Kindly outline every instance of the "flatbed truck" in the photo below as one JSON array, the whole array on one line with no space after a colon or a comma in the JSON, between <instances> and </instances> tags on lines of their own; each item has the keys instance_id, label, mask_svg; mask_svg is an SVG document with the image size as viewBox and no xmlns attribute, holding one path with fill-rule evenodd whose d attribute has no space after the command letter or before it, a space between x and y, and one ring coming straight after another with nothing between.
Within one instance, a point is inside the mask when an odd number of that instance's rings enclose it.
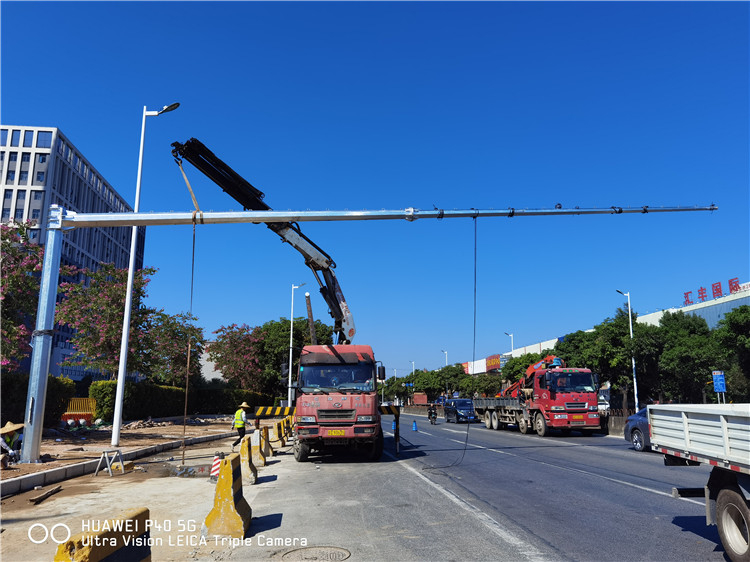
<instances>
[{"instance_id":1,"label":"flatbed truck","mask_svg":"<svg viewBox=\"0 0 750 562\"><path fill-rule=\"evenodd\" d=\"M694 466L703 463L713 467L706 484L703 488L673 488L673 497L704 497L705 503L706 525L717 525L720 538L728 557L734 562L750 562L750 404L675 404L669 405L649 405L647 409L652 450L663 454L665 466Z\"/></svg>"}]
</instances>

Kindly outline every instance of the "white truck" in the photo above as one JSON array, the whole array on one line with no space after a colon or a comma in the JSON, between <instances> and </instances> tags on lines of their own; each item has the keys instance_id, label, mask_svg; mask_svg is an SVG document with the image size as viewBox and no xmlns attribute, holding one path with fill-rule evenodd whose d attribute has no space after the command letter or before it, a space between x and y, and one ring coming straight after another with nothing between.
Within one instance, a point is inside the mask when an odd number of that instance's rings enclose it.
<instances>
[{"instance_id":1,"label":"white truck","mask_svg":"<svg viewBox=\"0 0 750 562\"><path fill-rule=\"evenodd\" d=\"M713 467L707 483L703 488L673 488L673 497L705 497L707 526L716 524L726 553L733 562L750 562L750 404L682 404L678 405L648 405L651 446L652 450L664 453L664 464L670 466L694 466L705 462Z\"/></svg>"}]
</instances>

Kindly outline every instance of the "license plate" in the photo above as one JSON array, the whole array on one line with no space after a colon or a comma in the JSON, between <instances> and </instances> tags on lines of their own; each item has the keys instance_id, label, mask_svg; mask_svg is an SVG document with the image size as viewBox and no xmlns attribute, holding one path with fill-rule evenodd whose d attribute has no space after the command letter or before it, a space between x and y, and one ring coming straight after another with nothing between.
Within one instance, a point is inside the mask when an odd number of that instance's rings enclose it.
<instances>
[{"instance_id":1,"label":"license plate","mask_svg":"<svg viewBox=\"0 0 750 562\"><path fill-rule=\"evenodd\" d=\"M573 414L572 419L576 420L580 420L584 419L584 416L582 415L574 415Z\"/></svg>"},{"instance_id":2,"label":"license plate","mask_svg":"<svg viewBox=\"0 0 750 562\"><path fill-rule=\"evenodd\" d=\"M345 436L345 430L327 430L327 435L330 436Z\"/></svg>"}]
</instances>

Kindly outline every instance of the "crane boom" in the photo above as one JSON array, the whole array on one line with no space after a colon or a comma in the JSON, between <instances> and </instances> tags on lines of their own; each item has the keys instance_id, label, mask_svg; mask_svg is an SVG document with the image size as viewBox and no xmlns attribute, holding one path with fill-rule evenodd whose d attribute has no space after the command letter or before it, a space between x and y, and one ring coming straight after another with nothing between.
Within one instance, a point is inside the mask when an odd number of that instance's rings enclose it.
<instances>
[{"instance_id":1,"label":"crane boom","mask_svg":"<svg viewBox=\"0 0 750 562\"><path fill-rule=\"evenodd\" d=\"M350 343L356 332L352 316L334 272L336 265L332 258L311 240L303 234L298 224L293 222L267 223L267 227L281 237L282 241L288 243L303 255L306 264L312 271L319 285L321 294L329 308L329 312L334 320L334 331L337 335L339 344ZM264 211L273 210L264 200L265 194L246 180L219 158L197 139L192 138L184 143L172 142L172 153L178 163L182 157L189 162L220 187L247 210Z\"/></svg>"}]
</instances>

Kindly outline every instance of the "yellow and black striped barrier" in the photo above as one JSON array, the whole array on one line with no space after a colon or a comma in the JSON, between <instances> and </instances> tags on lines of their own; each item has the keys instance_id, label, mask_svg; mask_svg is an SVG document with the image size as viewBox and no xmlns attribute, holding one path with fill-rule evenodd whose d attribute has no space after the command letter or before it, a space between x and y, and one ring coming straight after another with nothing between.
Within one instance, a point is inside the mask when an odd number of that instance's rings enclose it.
<instances>
[{"instance_id":1,"label":"yellow and black striped barrier","mask_svg":"<svg viewBox=\"0 0 750 562\"><path fill-rule=\"evenodd\" d=\"M216 486L214 505L204 521L202 532L202 536L219 535L243 539L249 527L252 516L252 510L243 495L242 486L242 475L240 454L234 452L221 460L219 477Z\"/></svg>"},{"instance_id":2,"label":"yellow and black striped barrier","mask_svg":"<svg viewBox=\"0 0 750 562\"><path fill-rule=\"evenodd\" d=\"M399 418L402 409L398 406L389 405L391 406L379 406L379 410L381 414L386 415L394 415Z\"/></svg>"},{"instance_id":3,"label":"yellow and black striped barrier","mask_svg":"<svg viewBox=\"0 0 750 562\"><path fill-rule=\"evenodd\" d=\"M255 414L255 418L268 417L282 417L291 415L293 416L295 412L295 407L283 407L263 406L261 407L256 407Z\"/></svg>"},{"instance_id":4,"label":"yellow and black striped barrier","mask_svg":"<svg viewBox=\"0 0 750 562\"><path fill-rule=\"evenodd\" d=\"M147 561L151 560L150 532L148 528L150 513L148 508L136 508L120 514L114 518L102 523L99 531L85 531L74 536L59 545L53 561L57 562L96 562L104 560L120 560Z\"/></svg>"}]
</instances>

